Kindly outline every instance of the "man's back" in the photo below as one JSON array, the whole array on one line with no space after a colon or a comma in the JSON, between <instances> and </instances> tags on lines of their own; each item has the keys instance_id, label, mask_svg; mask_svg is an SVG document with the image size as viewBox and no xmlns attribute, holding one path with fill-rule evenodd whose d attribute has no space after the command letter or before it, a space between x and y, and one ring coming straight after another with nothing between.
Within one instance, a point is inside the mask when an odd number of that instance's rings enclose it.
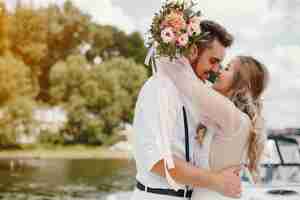
<instances>
[{"instance_id":1,"label":"man's back","mask_svg":"<svg viewBox=\"0 0 300 200\"><path fill-rule=\"evenodd\" d=\"M161 141L161 134L160 105L161 98L172 98L173 103L168 104L168 120L176 122L178 115L177 113L180 106L179 96L176 89L168 79L152 76L144 85L141 90L136 104L134 120L133 124L135 137L134 152L137 168L137 180L138 180L149 187L162 188L169 188L169 186L166 179L151 172L152 167L158 162L163 159L164 154ZM172 143L174 138L170 138L170 142Z\"/></svg>"}]
</instances>

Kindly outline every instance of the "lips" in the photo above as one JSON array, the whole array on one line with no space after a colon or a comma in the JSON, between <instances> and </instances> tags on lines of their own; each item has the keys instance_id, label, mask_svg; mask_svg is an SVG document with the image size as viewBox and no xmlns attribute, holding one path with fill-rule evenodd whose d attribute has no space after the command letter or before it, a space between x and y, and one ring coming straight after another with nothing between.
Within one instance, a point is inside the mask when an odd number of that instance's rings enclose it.
<instances>
[{"instance_id":1,"label":"lips","mask_svg":"<svg viewBox=\"0 0 300 200\"><path fill-rule=\"evenodd\" d=\"M203 79L206 79L206 81L209 77L209 73L208 72L203 75Z\"/></svg>"}]
</instances>

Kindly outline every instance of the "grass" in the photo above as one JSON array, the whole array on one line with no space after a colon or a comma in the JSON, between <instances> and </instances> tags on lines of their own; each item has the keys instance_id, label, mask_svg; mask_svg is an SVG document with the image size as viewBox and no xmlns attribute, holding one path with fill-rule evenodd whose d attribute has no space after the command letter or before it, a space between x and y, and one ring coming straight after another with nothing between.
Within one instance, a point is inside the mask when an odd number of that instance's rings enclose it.
<instances>
[{"instance_id":1,"label":"grass","mask_svg":"<svg viewBox=\"0 0 300 200\"><path fill-rule=\"evenodd\" d=\"M23 149L17 150L0 150L0 159L130 159L130 153L126 152L110 150L108 147L96 146L98 147L81 145L64 146L42 145L37 146L24 146Z\"/></svg>"}]
</instances>

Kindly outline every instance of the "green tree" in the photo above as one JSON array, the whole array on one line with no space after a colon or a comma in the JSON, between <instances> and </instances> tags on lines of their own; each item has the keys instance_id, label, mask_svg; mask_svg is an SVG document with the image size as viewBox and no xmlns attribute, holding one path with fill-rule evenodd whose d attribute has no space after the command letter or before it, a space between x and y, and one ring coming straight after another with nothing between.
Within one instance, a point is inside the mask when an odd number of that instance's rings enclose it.
<instances>
[{"instance_id":1,"label":"green tree","mask_svg":"<svg viewBox=\"0 0 300 200\"><path fill-rule=\"evenodd\" d=\"M132 59L119 58L115 58L111 60L104 63L98 67L93 68L94 72L91 74L96 81L100 81L98 78L102 76L107 79L111 78L105 74L110 75L116 79L118 87L115 98L111 102L115 102L116 104L120 104L121 117L122 121L127 122L131 122L132 120L133 112L136 100L141 87L147 78L147 74L146 70L143 66L138 64ZM109 81L103 80L103 85L105 81L107 82ZM101 81L99 84L102 85Z\"/></svg>"},{"instance_id":2,"label":"green tree","mask_svg":"<svg viewBox=\"0 0 300 200\"><path fill-rule=\"evenodd\" d=\"M0 125L0 147L18 147L18 137L23 134L29 135L34 133L35 123L36 123L33 117L33 111L35 107L35 103L32 98L24 97L20 97L11 101L1 108Z\"/></svg>"},{"instance_id":3,"label":"green tree","mask_svg":"<svg viewBox=\"0 0 300 200\"><path fill-rule=\"evenodd\" d=\"M111 60L103 63L92 68L90 77L91 81L89 84L83 85L85 89L83 91L85 92L84 96L86 97L89 110L97 115L105 123L104 129L105 133L109 134L113 132L113 130L119 126L121 122L131 122L133 114L133 111L138 92L142 84L143 84L147 77L146 69L141 65L136 64L133 60L122 58L115 58Z\"/></svg>"},{"instance_id":4,"label":"green tree","mask_svg":"<svg viewBox=\"0 0 300 200\"><path fill-rule=\"evenodd\" d=\"M31 78L34 84L35 90L39 91L39 76L42 71L42 63L48 54L47 39L47 35L48 29L47 25L48 19L46 13L41 10L35 10L30 7L26 7L19 4L16 8L15 12L12 16L10 22L10 27L9 32L11 52L17 57L23 60L24 63L30 68L31 72Z\"/></svg>"},{"instance_id":5,"label":"green tree","mask_svg":"<svg viewBox=\"0 0 300 200\"><path fill-rule=\"evenodd\" d=\"M86 91L83 91L86 89L86 85L90 85L94 83L90 79L90 66L84 56L78 55L76 56L69 56L65 62L59 62L52 68L50 76L50 82L51 86L50 90L51 98L51 102L54 104L60 104L64 105L68 113L68 123L65 129L65 133L73 138L73 142L90 143L97 143L97 141L104 141L103 126L103 122L98 118L89 110L87 100L94 97L90 96L86 96Z\"/></svg>"},{"instance_id":6,"label":"green tree","mask_svg":"<svg viewBox=\"0 0 300 200\"><path fill-rule=\"evenodd\" d=\"M139 32L134 32L128 35L124 32L115 27L106 25L106 26L94 24L91 24L89 28L90 32L89 36L90 42L92 44L92 49L88 52L87 56L90 61L92 61L94 57L99 56L103 58L104 60L108 60L113 58L117 56L121 56L127 58L133 58L137 63L142 64L144 63L144 60L147 53L147 50L144 44L143 38L141 36Z\"/></svg>"},{"instance_id":7,"label":"green tree","mask_svg":"<svg viewBox=\"0 0 300 200\"><path fill-rule=\"evenodd\" d=\"M123 56L127 58L132 58L138 63L143 64L147 53L147 50L144 44L144 41L139 32L134 32L128 35L127 36L124 32L115 30L114 35L115 41L115 45L121 56Z\"/></svg>"},{"instance_id":8,"label":"green tree","mask_svg":"<svg viewBox=\"0 0 300 200\"><path fill-rule=\"evenodd\" d=\"M78 52L78 46L84 41L88 40L88 27L90 23L90 16L82 13L78 8L73 5L71 1L66 1L63 8L53 5L49 6L46 11L48 18L48 37L47 41L48 51L47 57L43 60L43 72L41 73L40 80L41 92L39 98L47 102L49 97L49 77L52 66L60 60L64 60L70 55L74 53Z\"/></svg>"},{"instance_id":9,"label":"green tree","mask_svg":"<svg viewBox=\"0 0 300 200\"><path fill-rule=\"evenodd\" d=\"M48 53L47 44L47 35L48 29L47 25L48 19L46 14L41 10L34 10L33 8L27 7L18 6L15 11L12 21L11 34L10 38L14 41L12 44L12 49L15 54L22 58L23 61L28 65L33 67L32 71L38 73L39 71L38 67L41 61L46 57Z\"/></svg>"},{"instance_id":10,"label":"green tree","mask_svg":"<svg viewBox=\"0 0 300 200\"><path fill-rule=\"evenodd\" d=\"M35 90L34 92L32 80L30 75L30 71L29 67L25 65L22 61L17 60L17 59L10 55L4 57L0 57L0 107L22 96L27 96L31 97L35 95Z\"/></svg>"},{"instance_id":11,"label":"green tree","mask_svg":"<svg viewBox=\"0 0 300 200\"><path fill-rule=\"evenodd\" d=\"M48 45L49 49L48 62L52 62L49 65L51 66L58 61L66 59L69 55L78 52L78 47L82 42L87 40L89 35L90 16L83 13L76 7L72 3L71 1L66 1L63 8L59 8L58 6L54 5L49 6L46 11L49 19Z\"/></svg>"},{"instance_id":12,"label":"green tree","mask_svg":"<svg viewBox=\"0 0 300 200\"><path fill-rule=\"evenodd\" d=\"M0 2L0 55L6 55L9 50L9 41L8 34L9 18L4 2Z\"/></svg>"},{"instance_id":13,"label":"green tree","mask_svg":"<svg viewBox=\"0 0 300 200\"><path fill-rule=\"evenodd\" d=\"M73 56L68 58L66 63L59 63L53 67L50 78L51 86L51 95L56 103L60 102L65 104L69 113L69 122L67 132L79 138L90 138L94 141L102 139L112 135L122 122L131 122L133 114L134 105L140 88L147 77L146 69L141 65L136 64L133 60L122 58L115 58L98 65L89 65L85 59L81 56Z\"/></svg>"},{"instance_id":14,"label":"green tree","mask_svg":"<svg viewBox=\"0 0 300 200\"><path fill-rule=\"evenodd\" d=\"M49 95L49 74L52 66L60 60L63 60L73 53L78 51L78 47L83 41L87 40L88 34L88 26L90 22L90 17L84 14L69 1L67 1L62 9L55 5L51 5L47 8L43 8L35 9L29 6L25 6L19 3L15 11L11 16L9 36L11 43L11 49L14 54L15 55L23 60L30 68L32 72L32 78L35 84L36 89L39 89L38 99L42 99L47 103Z\"/></svg>"},{"instance_id":15,"label":"green tree","mask_svg":"<svg viewBox=\"0 0 300 200\"><path fill-rule=\"evenodd\" d=\"M50 82L51 86L50 89L51 99L51 103L56 104L62 103L66 103L70 102L71 95L76 95L83 96L83 85L89 81L89 72L88 70L90 66L84 56L78 55L76 56L72 55L67 58L66 61L61 61L54 65L52 68L50 76Z\"/></svg>"},{"instance_id":16,"label":"green tree","mask_svg":"<svg viewBox=\"0 0 300 200\"><path fill-rule=\"evenodd\" d=\"M112 26L104 26L96 24L90 24L89 29L89 43L93 44L93 45L92 49L88 52L87 57L91 62L95 56L100 56L105 59L107 59L111 56L109 54L111 53L108 51L114 47L114 44L113 31L111 27Z\"/></svg>"}]
</instances>

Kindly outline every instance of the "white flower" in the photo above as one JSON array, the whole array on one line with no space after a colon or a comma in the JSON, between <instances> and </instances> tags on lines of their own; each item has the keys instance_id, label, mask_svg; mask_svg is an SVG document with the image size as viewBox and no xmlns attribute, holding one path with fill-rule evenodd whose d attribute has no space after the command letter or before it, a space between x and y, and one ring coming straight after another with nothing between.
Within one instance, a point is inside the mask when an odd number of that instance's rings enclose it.
<instances>
[{"instance_id":1,"label":"white flower","mask_svg":"<svg viewBox=\"0 0 300 200\"><path fill-rule=\"evenodd\" d=\"M189 41L189 37L188 34L184 33L186 34L182 34L182 35L178 37L176 42L178 45L179 46L183 47L187 45Z\"/></svg>"},{"instance_id":2,"label":"white flower","mask_svg":"<svg viewBox=\"0 0 300 200\"><path fill-rule=\"evenodd\" d=\"M187 31L188 29L188 35L190 36L194 36L194 35L196 36L200 34L201 34L201 28L199 23L189 23L188 26Z\"/></svg>"},{"instance_id":3,"label":"white flower","mask_svg":"<svg viewBox=\"0 0 300 200\"><path fill-rule=\"evenodd\" d=\"M95 57L93 61L94 63L94 64L98 65L102 63L103 61L103 60L100 56L96 56L98 57Z\"/></svg>"},{"instance_id":4,"label":"white flower","mask_svg":"<svg viewBox=\"0 0 300 200\"><path fill-rule=\"evenodd\" d=\"M192 3L192 1L190 0L185 0L184 3L184 7L187 8L191 7Z\"/></svg>"},{"instance_id":5,"label":"white flower","mask_svg":"<svg viewBox=\"0 0 300 200\"><path fill-rule=\"evenodd\" d=\"M181 4L185 3L185 0L167 0L166 3L178 4L182 5Z\"/></svg>"},{"instance_id":6,"label":"white flower","mask_svg":"<svg viewBox=\"0 0 300 200\"><path fill-rule=\"evenodd\" d=\"M195 16L190 19L189 20L190 23L200 24L201 22L201 17L199 16Z\"/></svg>"},{"instance_id":7,"label":"white flower","mask_svg":"<svg viewBox=\"0 0 300 200\"><path fill-rule=\"evenodd\" d=\"M184 4L184 8L188 8L192 5L192 1L190 0L168 0L165 2L169 3L181 5Z\"/></svg>"},{"instance_id":8,"label":"white flower","mask_svg":"<svg viewBox=\"0 0 300 200\"><path fill-rule=\"evenodd\" d=\"M164 29L161 33L161 37L164 43L170 43L174 41L175 39L175 35L172 28L170 27L168 27Z\"/></svg>"}]
</instances>

